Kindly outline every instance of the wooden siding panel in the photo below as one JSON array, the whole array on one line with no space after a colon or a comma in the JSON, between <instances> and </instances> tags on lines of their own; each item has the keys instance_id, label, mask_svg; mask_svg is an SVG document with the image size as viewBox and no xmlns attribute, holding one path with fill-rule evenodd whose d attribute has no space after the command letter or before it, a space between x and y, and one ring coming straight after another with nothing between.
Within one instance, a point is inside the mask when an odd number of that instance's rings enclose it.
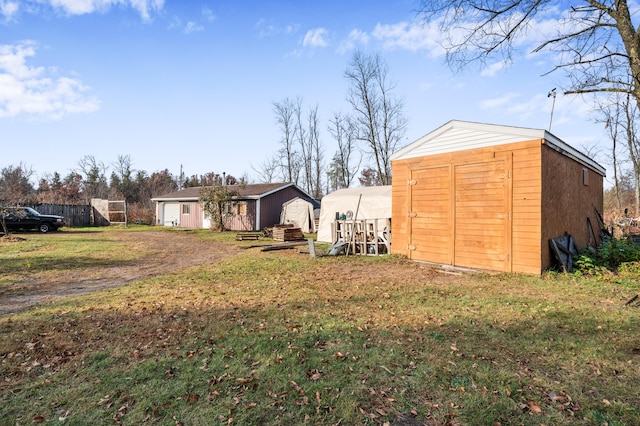
<instances>
[{"instance_id":1,"label":"wooden siding panel","mask_svg":"<svg viewBox=\"0 0 640 426\"><path fill-rule=\"evenodd\" d=\"M534 146L514 151L513 158L512 242L512 267L514 271L539 274L541 270L541 250L540 233L541 203L541 145L538 141Z\"/></svg>"},{"instance_id":2,"label":"wooden siding panel","mask_svg":"<svg viewBox=\"0 0 640 426\"><path fill-rule=\"evenodd\" d=\"M309 198L295 187L290 186L284 189L268 195L264 197L260 200L260 229L272 226L279 223L283 204L288 201L294 198L299 197L305 199ZM255 223L253 225L255 228Z\"/></svg>"},{"instance_id":3,"label":"wooden siding panel","mask_svg":"<svg viewBox=\"0 0 640 426\"><path fill-rule=\"evenodd\" d=\"M451 248L451 221L450 202L451 184L450 180L451 168L447 166L413 170L410 177L413 183L410 187L411 213L410 221L411 225L409 243L413 250L409 253L412 259L422 259L426 256L433 262L444 263L448 264L452 263Z\"/></svg>"},{"instance_id":4,"label":"wooden siding panel","mask_svg":"<svg viewBox=\"0 0 640 426\"><path fill-rule=\"evenodd\" d=\"M503 271L508 270L506 264L511 263L506 242L506 222L508 218L508 209L506 197L506 180L508 167L503 160L494 160L480 163L455 166L455 264L462 266Z\"/></svg>"},{"instance_id":5,"label":"wooden siding panel","mask_svg":"<svg viewBox=\"0 0 640 426\"><path fill-rule=\"evenodd\" d=\"M179 219L180 223L180 227L184 228L193 229L197 229L202 228L202 213L200 205L198 202L180 202ZM185 205L188 209L188 213L185 213Z\"/></svg>"},{"instance_id":6,"label":"wooden siding panel","mask_svg":"<svg viewBox=\"0 0 640 426\"><path fill-rule=\"evenodd\" d=\"M408 246L409 244L409 220L408 216L409 200L409 187L408 182L410 175L409 167L404 163L395 167L393 172L392 187L392 220L391 225L392 229L391 236L391 253L398 254L409 256Z\"/></svg>"},{"instance_id":7,"label":"wooden siding panel","mask_svg":"<svg viewBox=\"0 0 640 426\"><path fill-rule=\"evenodd\" d=\"M547 268L555 262L549 248L548 239L562 236L565 232L572 235L578 247L583 247L589 244L588 219L591 223L595 232L599 236L596 215L594 207L602 214L603 210L603 176L588 168L588 185L584 185L583 176L584 166L571 158L565 156L545 144L542 148L542 171L543 175L542 202L541 232L542 250L542 267Z\"/></svg>"},{"instance_id":8,"label":"wooden siding panel","mask_svg":"<svg viewBox=\"0 0 640 426\"><path fill-rule=\"evenodd\" d=\"M246 205L246 215L236 214L225 216L223 220L226 228L233 231L250 231L255 230L256 216L256 200L239 200L231 202L231 207L234 212L238 212L238 205L242 203Z\"/></svg>"},{"instance_id":9,"label":"wooden siding panel","mask_svg":"<svg viewBox=\"0 0 640 426\"><path fill-rule=\"evenodd\" d=\"M410 158L393 161L393 220L394 240L393 253L410 254L406 248L411 238L434 240L431 246L413 251L410 258L441 263L455 263L452 256L449 262L443 261L447 252L445 245L450 248L454 248L453 231L454 227L451 206L446 203L448 190L440 183L428 190L410 193L407 183L413 171L437 167L471 165L494 161L504 155L511 154L511 183L507 211L503 210L502 214L511 212L511 220L505 229L510 245L511 267L514 272L541 273L541 213L542 209L541 140L529 141L458 152L437 154L425 157ZM450 219L448 226L435 227L426 220L421 223L409 217L408 205L411 199L416 203L432 203L429 208L422 208L429 213L424 215L424 219L441 220L445 217ZM493 210L501 203L492 203L491 198L497 195L499 186L493 186L494 192L489 191L489 198L468 193L460 196L459 206L469 210L482 199L493 204ZM481 227L487 227L488 209L483 209L481 213L466 214L455 211L464 220L470 219L477 220ZM494 221L505 222L498 211L494 211ZM469 183L473 185L479 185L479 181L470 179ZM484 262L478 267L491 269ZM467 244L465 237L458 237ZM471 178L475 172L469 172ZM469 229L467 235L473 235ZM481 257L483 253L474 253Z\"/></svg>"}]
</instances>

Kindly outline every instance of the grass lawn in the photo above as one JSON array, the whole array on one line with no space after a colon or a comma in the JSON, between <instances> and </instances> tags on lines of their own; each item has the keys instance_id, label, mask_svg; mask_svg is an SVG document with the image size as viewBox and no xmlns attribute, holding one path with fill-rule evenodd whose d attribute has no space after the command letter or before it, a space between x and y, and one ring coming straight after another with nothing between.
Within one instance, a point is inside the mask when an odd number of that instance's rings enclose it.
<instances>
[{"instance_id":1,"label":"grass lawn","mask_svg":"<svg viewBox=\"0 0 640 426\"><path fill-rule=\"evenodd\" d=\"M587 277L550 273L540 277L520 275L448 275L398 257L327 257L314 259L291 250L270 252L248 249L218 263L195 267L121 287L71 298L0 318L0 424L147 424L180 425L230 424L415 425L629 425L640 424L640 307L624 306L627 299L640 292L640 265L628 264L620 273ZM110 240L108 230L98 239L62 243L58 235L29 235L24 242L0 244L0 285L25 274L26 264L37 274L56 274L40 264L45 252L47 260L84 258L85 262L72 264L80 273L146 255L144 250L131 250ZM230 234L194 233L194 238L237 244Z\"/></svg>"}]
</instances>

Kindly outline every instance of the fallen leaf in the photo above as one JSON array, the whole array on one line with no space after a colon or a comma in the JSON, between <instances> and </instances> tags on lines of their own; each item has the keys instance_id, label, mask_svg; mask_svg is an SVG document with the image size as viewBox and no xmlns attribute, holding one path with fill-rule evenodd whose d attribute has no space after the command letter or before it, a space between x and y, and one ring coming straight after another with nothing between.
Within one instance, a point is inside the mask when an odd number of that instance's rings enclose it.
<instances>
[{"instance_id":1,"label":"fallen leaf","mask_svg":"<svg viewBox=\"0 0 640 426\"><path fill-rule=\"evenodd\" d=\"M290 383L296 391L300 393L300 394L304 394L304 389L298 385L295 381L290 381Z\"/></svg>"},{"instance_id":2,"label":"fallen leaf","mask_svg":"<svg viewBox=\"0 0 640 426\"><path fill-rule=\"evenodd\" d=\"M540 406L534 402L532 401L531 400L528 404L529 409L534 413L539 414L543 413L542 412L542 410Z\"/></svg>"},{"instance_id":3,"label":"fallen leaf","mask_svg":"<svg viewBox=\"0 0 640 426\"><path fill-rule=\"evenodd\" d=\"M313 370L308 370L306 373L310 380L314 381L314 382L319 380L321 378L321 374L319 370L315 369Z\"/></svg>"},{"instance_id":4,"label":"fallen leaf","mask_svg":"<svg viewBox=\"0 0 640 426\"><path fill-rule=\"evenodd\" d=\"M379 366L387 372L391 374L392 374L391 370L385 366L383 365Z\"/></svg>"},{"instance_id":5,"label":"fallen leaf","mask_svg":"<svg viewBox=\"0 0 640 426\"><path fill-rule=\"evenodd\" d=\"M33 420L34 423L41 423L45 421L45 420L44 416L39 415L34 417Z\"/></svg>"}]
</instances>

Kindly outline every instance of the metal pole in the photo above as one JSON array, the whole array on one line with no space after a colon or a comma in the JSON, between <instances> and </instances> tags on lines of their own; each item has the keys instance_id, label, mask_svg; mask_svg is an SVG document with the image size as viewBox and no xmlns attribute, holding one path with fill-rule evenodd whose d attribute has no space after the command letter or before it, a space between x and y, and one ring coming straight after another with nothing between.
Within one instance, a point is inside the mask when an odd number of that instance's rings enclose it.
<instances>
[{"instance_id":1,"label":"metal pole","mask_svg":"<svg viewBox=\"0 0 640 426\"><path fill-rule=\"evenodd\" d=\"M556 88L554 88L548 93L548 97L553 97L552 107L550 117L549 129L548 130L550 133L552 122L554 109L555 105L556 95Z\"/></svg>"}]
</instances>

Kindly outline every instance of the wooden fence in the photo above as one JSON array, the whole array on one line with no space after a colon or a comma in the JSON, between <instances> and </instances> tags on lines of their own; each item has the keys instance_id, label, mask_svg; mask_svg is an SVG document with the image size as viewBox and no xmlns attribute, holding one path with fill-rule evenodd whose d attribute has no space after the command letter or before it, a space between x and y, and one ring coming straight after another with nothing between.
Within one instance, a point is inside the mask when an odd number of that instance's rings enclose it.
<instances>
[{"instance_id":1,"label":"wooden fence","mask_svg":"<svg viewBox=\"0 0 640 426\"><path fill-rule=\"evenodd\" d=\"M91 218L91 215L93 207L89 205L72 205L50 204L39 204L37 205L31 206L40 213L48 215L58 215L64 217L65 225L71 227L80 227L93 225Z\"/></svg>"}]
</instances>

